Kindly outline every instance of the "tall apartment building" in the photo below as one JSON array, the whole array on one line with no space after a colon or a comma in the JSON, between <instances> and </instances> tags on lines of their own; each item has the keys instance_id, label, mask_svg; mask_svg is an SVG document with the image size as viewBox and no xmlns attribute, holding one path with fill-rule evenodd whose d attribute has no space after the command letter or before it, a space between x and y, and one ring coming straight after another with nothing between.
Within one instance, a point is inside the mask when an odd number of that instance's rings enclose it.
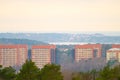
<instances>
[{"instance_id":1,"label":"tall apartment building","mask_svg":"<svg viewBox=\"0 0 120 80\"><path fill-rule=\"evenodd\" d=\"M108 50L107 49L106 57L107 61L112 60L118 60L116 61L120 62L120 48L112 48Z\"/></svg>"},{"instance_id":2,"label":"tall apartment building","mask_svg":"<svg viewBox=\"0 0 120 80\"><path fill-rule=\"evenodd\" d=\"M0 45L0 65L4 66L2 67L16 66L20 66L24 63L25 63L26 60L28 55L28 50L27 45Z\"/></svg>"},{"instance_id":3,"label":"tall apartment building","mask_svg":"<svg viewBox=\"0 0 120 80\"><path fill-rule=\"evenodd\" d=\"M55 52L56 46L54 45L35 45L31 47L33 48L32 49L31 58L33 62L35 62L36 65L40 68L41 68L45 65L49 63L54 63L55 61Z\"/></svg>"},{"instance_id":4,"label":"tall apartment building","mask_svg":"<svg viewBox=\"0 0 120 80\"><path fill-rule=\"evenodd\" d=\"M75 61L78 62L83 59L89 59L97 57L97 58L101 57L101 51L102 45L100 44L87 44L83 45L76 45L75 48L75 53L74 58L75 56Z\"/></svg>"}]
</instances>

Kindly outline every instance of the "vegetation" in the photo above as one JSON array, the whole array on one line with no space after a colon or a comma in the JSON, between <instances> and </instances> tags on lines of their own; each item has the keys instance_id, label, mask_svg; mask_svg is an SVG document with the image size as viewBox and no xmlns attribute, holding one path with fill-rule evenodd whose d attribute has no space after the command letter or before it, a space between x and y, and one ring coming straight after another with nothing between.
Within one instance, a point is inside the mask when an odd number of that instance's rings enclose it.
<instances>
[{"instance_id":1,"label":"vegetation","mask_svg":"<svg viewBox=\"0 0 120 80\"><path fill-rule=\"evenodd\" d=\"M4 67L4 69L1 65L0 68L0 80L63 80L63 77L61 72L60 71L60 66L58 65L52 64L48 64L44 66L41 70L35 65L35 63L30 60L28 61L27 59L26 63L24 63L22 67L18 73L16 73L14 69L11 67Z\"/></svg>"},{"instance_id":2,"label":"vegetation","mask_svg":"<svg viewBox=\"0 0 120 80\"><path fill-rule=\"evenodd\" d=\"M41 69L41 80L63 80L63 77L61 72L60 71L60 66L58 65L52 64L48 64L44 66L45 67Z\"/></svg>"},{"instance_id":3,"label":"vegetation","mask_svg":"<svg viewBox=\"0 0 120 80\"><path fill-rule=\"evenodd\" d=\"M103 69L97 72L96 70L91 70L93 71L83 73L83 72L78 73L74 73L72 76L72 80L120 80L120 65L116 66L112 68L109 66L104 67Z\"/></svg>"},{"instance_id":4,"label":"vegetation","mask_svg":"<svg viewBox=\"0 0 120 80\"><path fill-rule=\"evenodd\" d=\"M116 66L113 68L109 68L111 67L107 66L102 70L99 72L99 78L98 76L97 80L120 80L120 65Z\"/></svg>"},{"instance_id":5,"label":"vegetation","mask_svg":"<svg viewBox=\"0 0 120 80\"><path fill-rule=\"evenodd\" d=\"M35 63L30 60L30 61L27 60L25 64L23 64L22 68L21 68L19 73L17 75L16 80L39 80L40 72L39 68L35 65Z\"/></svg>"},{"instance_id":6,"label":"vegetation","mask_svg":"<svg viewBox=\"0 0 120 80\"><path fill-rule=\"evenodd\" d=\"M15 38L21 39L25 39L34 40L41 41L45 42L43 41L50 42L80 42L85 43L83 42L88 43L120 43L120 36L109 36L97 33L95 34L77 34L63 33L0 33L0 38L6 38L17 39Z\"/></svg>"},{"instance_id":7,"label":"vegetation","mask_svg":"<svg viewBox=\"0 0 120 80\"><path fill-rule=\"evenodd\" d=\"M15 79L16 76L15 71L12 67L8 67L2 68L2 66L0 66L0 80L11 80Z\"/></svg>"},{"instance_id":8,"label":"vegetation","mask_svg":"<svg viewBox=\"0 0 120 80\"><path fill-rule=\"evenodd\" d=\"M93 70L89 72L83 72L75 73L72 75L72 77L73 75L72 80L96 80L97 74L96 70Z\"/></svg>"},{"instance_id":9,"label":"vegetation","mask_svg":"<svg viewBox=\"0 0 120 80\"><path fill-rule=\"evenodd\" d=\"M0 38L0 43L3 44L23 44L32 45L43 44L45 45L48 44L40 41L31 40L25 39L18 39L14 38L16 39L4 38Z\"/></svg>"},{"instance_id":10,"label":"vegetation","mask_svg":"<svg viewBox=\"0 0 120 80\"><path fill-rule=\"evenodd\" d=\"M4 67L0 66L0 80L63 80L63 78L60 68L60 66L55 64L49 64L45 65L42 69L39 69L35 64L35 63L30 60L28 61L27 59L26 63L24 63L19 72L15 72L15 70L11 67ZM74 72L72 75L72 80L120 80L120 65L110 67L108 64L107 66L102 69L98 71L94 70L86 72Z\"/></svg>"}]
</instances>

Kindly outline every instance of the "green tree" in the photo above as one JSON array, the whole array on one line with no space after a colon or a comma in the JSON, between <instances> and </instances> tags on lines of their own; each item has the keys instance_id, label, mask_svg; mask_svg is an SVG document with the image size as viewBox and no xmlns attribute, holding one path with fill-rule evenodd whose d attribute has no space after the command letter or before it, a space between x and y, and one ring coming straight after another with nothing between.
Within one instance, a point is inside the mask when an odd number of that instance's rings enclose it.
<instances>
[{"instance_id":1,"label":"green tree","mask_svg":"<svg viewBox=\"0 0 120 80\"><path fill-rule=\"evenodd\" d=\"M52 64L48 64L44 66L41 70L41 80L63 80L63 77L61 72L60 71L60 66L58 65Z\"/></svg>"},{"instance_id":2,"label":"green tree","mask_svg":"<svg viewBox=\"0 0 120 80\"><path fill-rule=\"evenodd\" d=\"M40 75L40 70L39 69L35 64L35 63L30 60L28 61L27 59L26 62L25 62L20 70L20 71L17 75L16 80L39 80L39 75L40 77L39 73Z\"/></svg>"},{"instance_id":3,"label":"green tree","mask_svg":"<svg viewBox=\"0 0 120 80\"><path fill-rule=\"evenodd\" d=\"M83 80L83 77L84 73L82 72L76 73L78 72L72 74L72 80Z\"/></svg>"},{"instance_id":4,"label":"green tree","mask_svg":"<svg viewBox=\"0 0 120 80\"><path fill-rule=\"evenodd\" d=\"M92 76L91 72L80 72L78 73L74 73L72 76L72 80L94 80Z\"/></svg>"},{"instance_id":5,"label":"green tree","mask_svg":"<svg viewBox=\"0 0 120 80\"><path fill-rule=\"evenodd\" d=\"M0 75L2 70L2 65L0 65Z\"/></svg>"},{"instance_id":6,"label":"green tree","mask_svg":"<svg viewBox=\"0 0 120 80\"><path fill-rule=\"evenodd\" d=\"M0 65L0 80L2 80L2 73L1 75L2 69L2 65Z\"/></svg>"},{"instance_id":7,"label":"green tree","mask_svg":"<svg viewBox=\"0 0 120 80\"><path fill-rule=\"evenodd\" d=\"M72 80L82 80L80 75L74 75L74 77L72 77Z\"/></svg>"},{"instance_id":8,"label":"green tree","mask_svg":"<svg viewBox=\"0 0 120 80\"><path fill-rule=\"evenodd\" d=\"M120 65L115 66L112 70L111 68L111 79L114 80L120 80Z\"/></svg>"},{"instance_id":9,"label":"green tree","mask_svg":"<svg viewBox=\"0 0 120 80\"><path fill-rule=\"evenodd\" d=\"M94 69L90 71L90 73L92 76L92 80L96 80L97 76L98 76L98 72Z\"/></svg>"},{"instance_id":10,"label":"green tree","mask_svg":"<svg viewBox=\"0 0 120 80\"><path fill-rule=\"evenodd\" d=\"M8 67L2 68L1 66L0 71L0 80L13 80L16 76L15 71L12 67Z\"/></svg>"},{"instance_id":11,"label":"green tree","mask_svg":"<svg viewBox=\"0 0 120 80\"><path fill-rule=\"evenodd\" d=\"M107 66L103 68L104 69L99 72L99 78L98 76L97 80L111 80L111 78L112 72L110 67L108 66Z\"/></svg>"}]
</instances>

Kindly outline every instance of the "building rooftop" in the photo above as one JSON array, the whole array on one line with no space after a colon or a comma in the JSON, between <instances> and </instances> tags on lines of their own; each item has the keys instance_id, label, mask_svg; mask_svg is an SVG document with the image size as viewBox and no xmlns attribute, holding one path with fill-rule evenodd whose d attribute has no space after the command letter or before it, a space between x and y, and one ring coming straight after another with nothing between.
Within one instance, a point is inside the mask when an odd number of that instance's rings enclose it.
<instances>
[{"instance_id":1,"label":"building rooftop","mask_svg":"<svg viewBox=\"0 0 120 80\"><path fill-rule=\"evenodd\" d=\"M112 48L120 48L120 44L114 44L113 43Z\"/></svg>"},{"instance_id":2,"label":"building rooftop","mask_svg":"<svg viewBox=\"0 0 120 80\"><path fill-rule=\"evenodd\" d=\"M4 44L0 44L0 48L27 48L27 45L25 44L8 44L10 45Z\"/></svg>"},{"instance_id":3,"label":"building rooftop","mask_svg":"<svg viewBox=\"0 0 120 80\"><path fill-rule=\"evenodd\" d=\"M101 48L103 46L100 44L86 44L82 45L75 45L75 48Z\"/></svg>"},{"instance_id":4,"label":"building rooftop","mask_svg":"<svg viewBox=\"0 0 120 80\"><path fill-rule=\"evenodd\" d=\"M120 51L120 48L112 48L107 51Z\"/></svg>"},{"instance_id":5,"label":"building rooftop","mask_svg":"<svg viewBox=\"0 0 120 80\"><path fill-rule=\"evenodd\" d=\"M44 48L47 49L45 48L51 49L55 49L57 47L54 45L34 45L33 44L32 49L40 48Z\"/></svg>"}]
</instances>

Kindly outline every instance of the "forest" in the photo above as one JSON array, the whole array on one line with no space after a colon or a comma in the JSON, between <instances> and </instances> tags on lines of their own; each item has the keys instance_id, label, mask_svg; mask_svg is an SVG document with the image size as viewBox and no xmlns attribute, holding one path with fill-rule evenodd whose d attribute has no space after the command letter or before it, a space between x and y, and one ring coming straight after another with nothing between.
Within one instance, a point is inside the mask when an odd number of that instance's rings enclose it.
<instances>
[{"instance_id":1,"label":"forest","mask_svg":"<svg viewBox=\"0 0 120 80\"><path fill-rule=\"evenodd\" d=\"M120 80L120 66L119 64L114 66L107 65L101 69L99 70L94 69L86 72L76 72L72 73L70 77L67 79L63 78L66 77L64 76L70 73L63 73L65 72L61 70L61 66L60 65L52 64L47 64L41 69L38 68L35 64L35 63L30 60L27 60L22 66L20 70L18 71L17 72L14 68L10 67L4 67L0 66L0 80Z\"/></svg>"}]
</instances>

